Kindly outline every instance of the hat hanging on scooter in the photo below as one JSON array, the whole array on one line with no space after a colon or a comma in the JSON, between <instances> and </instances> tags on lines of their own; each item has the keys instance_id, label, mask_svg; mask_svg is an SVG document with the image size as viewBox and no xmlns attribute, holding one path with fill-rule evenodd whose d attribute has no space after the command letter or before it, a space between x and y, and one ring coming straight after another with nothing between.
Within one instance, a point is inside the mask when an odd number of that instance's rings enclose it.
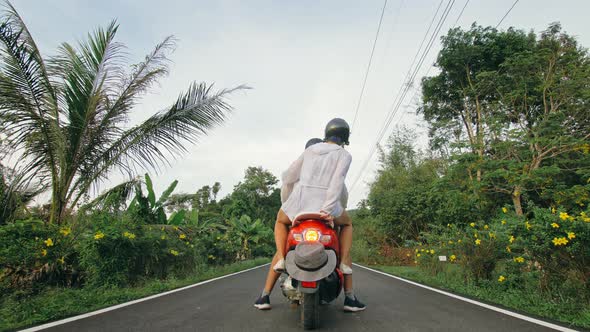
<instances>
[{"instance_id":1,"label":"hat hanging on scooter","mask_svg":"<svg viewBox=\"0 0 590 332\"><path fill-rule=\"evenodd\" d=\"M293 278L300 281L318 281L330 275L335 268L337 263L336 253L332 250L325 250L323 245L321 243L313 242L301 242L296 246L295 250L289 252L286 257L286 269L289 275Z\"/></svg>"}]
</instances>

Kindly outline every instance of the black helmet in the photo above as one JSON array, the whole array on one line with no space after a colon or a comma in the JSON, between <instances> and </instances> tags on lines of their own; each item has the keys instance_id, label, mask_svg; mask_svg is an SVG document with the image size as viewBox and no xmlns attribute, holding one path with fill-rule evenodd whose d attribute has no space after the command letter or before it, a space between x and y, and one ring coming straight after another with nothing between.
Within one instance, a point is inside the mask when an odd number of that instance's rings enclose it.
<instances>
[{"instance_id":1,"label":"black helmet","mask_svg":"<svg viewBox=\"0 0 590 332\"><path fill-rule=\"evenodd\" d=\"M306 143L305 148L306 149L311 146L315 144L323 142L323 140L319 138L313 138L311 139Z\"/></svg>"},{"instance_id":2,"label":"black helmet","mask_svg":"<svg viewBox=\"0 0 590 332\"><path fill-rule=\"evenodd\" d=\"M340 145L349 145L350 128L347 122L340 118L334 118L326 124L325 133L325 140L333 142Z\"/></svg>"}]
</instances>

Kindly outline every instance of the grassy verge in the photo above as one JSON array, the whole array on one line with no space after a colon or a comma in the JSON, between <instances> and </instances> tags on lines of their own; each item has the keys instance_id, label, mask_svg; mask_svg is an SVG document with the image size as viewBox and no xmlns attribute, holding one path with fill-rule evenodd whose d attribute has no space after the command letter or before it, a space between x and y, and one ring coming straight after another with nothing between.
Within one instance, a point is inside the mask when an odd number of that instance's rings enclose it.
<instances>
[{"instance_id":1,"label":"grassy verge","mask_svg":"<svg viewBox=\"0 0 590 332\"><path fill-rule=\"evenodd\" d=\"M140 286L129 288L82 288L78 289L66 288L49 288L36 295L21 298L17 294L0 300L0 331L13 330L88 312L170 290L220 276L236 272L269 262L267 258L260 258L219 267L209 267L183 279L154 280L146 282Z\"/></svg>"},{"instance_id":2,"label":"grassy verge","mask_svg":"<svg viewBox=\"0 0 590 332\"><path fill-rule=\"evenodd\" d=\"M572 302L565 299L557 301L524 284L519 288L507 288L493 281L480 283L479 285L465 281L460 275L460 271L454 266L435 276L426 274L416 267L410 266L370 266L384 272L424 284L488 302L496 304L540 317L555 320L574 327L590 329L590 308L588 304Z\"/></svg>"}]
</instances>

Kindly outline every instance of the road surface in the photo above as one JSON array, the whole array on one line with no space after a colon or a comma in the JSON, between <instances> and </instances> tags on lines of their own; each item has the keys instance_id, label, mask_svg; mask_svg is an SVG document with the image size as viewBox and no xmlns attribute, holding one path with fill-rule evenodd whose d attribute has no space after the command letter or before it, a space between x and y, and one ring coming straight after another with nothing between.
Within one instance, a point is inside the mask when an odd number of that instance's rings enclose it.
<instances>
[{"instance_id":1,"label":"road surface","mask_svg":"<svg viewBox=\"0 0 590 332\"><path fill-rule=\"evenodd\" d=\"M50 328L43 331L258 331L301 331L298 310L291 308L277 286L271 296L272 311L258 311L252 305L261 290L268 266L264 267L136 304ZM331 304L322 307L321 318L321 331L529 331L554 331L545 327L484 308L357 267L355 271L356 295L369 306L366 311L358 313L346 313L341 310L343 301L342 296Z\"/></svg>"}]
</instances>

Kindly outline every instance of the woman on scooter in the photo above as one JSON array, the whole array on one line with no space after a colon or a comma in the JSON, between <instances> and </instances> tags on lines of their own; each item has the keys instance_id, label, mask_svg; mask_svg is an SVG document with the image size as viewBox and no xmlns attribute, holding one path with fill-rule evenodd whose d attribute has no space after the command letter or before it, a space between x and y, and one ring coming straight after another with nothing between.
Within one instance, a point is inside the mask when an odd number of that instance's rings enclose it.
<instances>
[{"instance_id":1,"label":"woman on scooter","mask_svg":"<svg viewBox=\"0 0 590 332\"><path fill-rule=\"evenodd\" d=\"M328 123L325 129L325 138L323 142L307 147L304 153L282 174L282 206L278 213L275 225L275 239L277 250L272 262L263 292L254 305L259 309L271 309L269 295L277 280L285 268L285 246L287 239L289 227L296 216L302 213L320 213L323 218L341 227L339 238L340 243L341 261L340 269L344 275L344 288L345 292L344 311L360 311L365 309L365 305L356 298L353 291L350 249L352 245L352 221L345 209L346 205L347 194L344 182L353 157L342 147L349 144L350 128L344 119L335 118Z\"/></svg>"}]
</instances>

